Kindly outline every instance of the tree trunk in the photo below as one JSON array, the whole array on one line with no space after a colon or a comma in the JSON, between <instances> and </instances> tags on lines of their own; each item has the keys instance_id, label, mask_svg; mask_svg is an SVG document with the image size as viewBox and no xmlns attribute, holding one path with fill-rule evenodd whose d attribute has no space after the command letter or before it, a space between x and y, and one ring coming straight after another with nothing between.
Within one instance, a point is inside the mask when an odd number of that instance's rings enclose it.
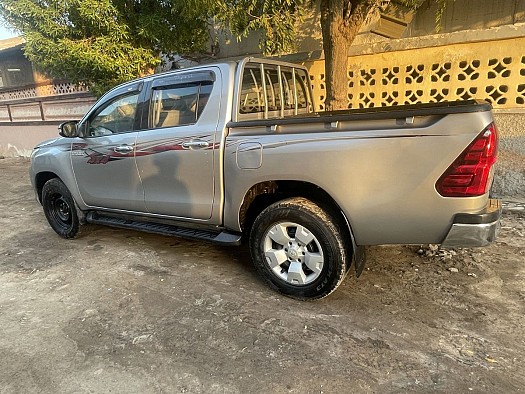
<instances>
[{"instance_id":1,"label":"tree trunk","mask_svg":"<svg viewBox=\"0 0 525 394\"><path fill-rule=\"evenodd\" d=\"M348 109L348 50L366 19L368 14L386 2L379 0L321 0L320 7L325 65L325 72L326 94L324 106L326 111Z\"/></svg>"}]
</instances>

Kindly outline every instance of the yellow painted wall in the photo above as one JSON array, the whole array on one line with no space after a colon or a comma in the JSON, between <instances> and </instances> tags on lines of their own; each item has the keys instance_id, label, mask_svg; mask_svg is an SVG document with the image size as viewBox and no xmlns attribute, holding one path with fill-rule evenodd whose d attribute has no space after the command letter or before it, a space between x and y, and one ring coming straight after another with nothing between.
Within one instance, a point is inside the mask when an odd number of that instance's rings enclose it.
<instances>
[{"instance_id":1,"label":"yellow painted wall","mask_svg":"<svg viewBox=\"0 0 525 394\"><path fill-rule=\"evenodd\" d=\"M348 108L362 108L415 103L462 100L475 98L490 101L495 109L525 108L525 36L510 39L439 46L353 56L349 57L348 78ZM302 62L309 68L318 109L323 109L325 94L324 60Z\"/></svg>"}]
</instances>

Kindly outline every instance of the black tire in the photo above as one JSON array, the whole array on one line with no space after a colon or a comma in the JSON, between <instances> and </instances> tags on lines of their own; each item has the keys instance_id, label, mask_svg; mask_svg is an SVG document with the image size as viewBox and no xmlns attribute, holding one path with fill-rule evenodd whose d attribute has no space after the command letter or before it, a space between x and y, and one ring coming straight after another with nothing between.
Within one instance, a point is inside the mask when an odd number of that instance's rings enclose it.
<instances>
[{"instance_id":1,"label":"black tire","mask_svg":"<svg viewBox=\"0 0 525 394\"><path fill-rule=\"evenodd\" d=\"M345 247L346 243L343 235L342 224L327 212L311 201L304 198L290 198L273 204L262 211L256 219L251 230L249 244L251 255L257 270L270 287L287 296L303 300L312 300L325 297L334 291L343 280L347 272L347 266L350 262L349 250ZM322 259L322 265L314 264L315 268L310 269L313 257L318 260ZM297 235L299 226L303 227L307 236ZM275 257L275 261L283 261L281 265L273 262ZM280 239L276 234L282 234ZM313 241L308 241L313 235ZM272 256L267 258L267 253ZM309 264L305 263L308 258Z\"/></svg>"},{"instance_id":2,"label":"black tire","mask_svg":"<svg viewBox=\"0 0 525 394\"><path fill-rule=\"evenodd\" d=\"M75 203L68 189L60 179L54 178L45 183L42 190L42 204L45 215L50 225L57 234L64 238L68 239L73 238L79 234L80 223Z\"/></svg>"}]
</instances>

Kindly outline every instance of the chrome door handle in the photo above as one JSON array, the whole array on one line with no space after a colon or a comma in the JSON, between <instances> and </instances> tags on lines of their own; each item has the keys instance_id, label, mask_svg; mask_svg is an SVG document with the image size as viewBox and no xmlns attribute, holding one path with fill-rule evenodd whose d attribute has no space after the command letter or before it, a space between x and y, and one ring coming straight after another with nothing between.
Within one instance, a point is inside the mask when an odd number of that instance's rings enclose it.
<instances>
[{"instance_id":1,"label":"chrome door handle","mask_svg":"<svg viewBox=\"0 0 525 394\"><path fill-rule=\"evenodd\" d=\"M193 140L195 141L186 142L182 143L182 147L187 149L192 148L204 148L209 147L210 143L205 141L199 140Z\"/></svg>"},{"instance_id":2,"label":"chrome door handle","mask_svg":"<svg viewBox=\"0 0 525 394\"><path fill-rule=\"evenodd\" d=\"M117 146L113 148L114 152L123 154L132 152L134 149L132 146L128 145L120 145L122 146Z\"/></svg>"}]
</instances>

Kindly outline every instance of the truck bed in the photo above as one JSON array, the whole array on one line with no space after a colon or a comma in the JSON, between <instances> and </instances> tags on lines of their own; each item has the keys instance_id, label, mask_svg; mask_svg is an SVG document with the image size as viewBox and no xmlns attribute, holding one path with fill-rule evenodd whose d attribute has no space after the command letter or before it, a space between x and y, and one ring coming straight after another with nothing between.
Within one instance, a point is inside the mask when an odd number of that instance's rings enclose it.
<instances>
[{"instance_id":1,"label":"truck bed","mask_svg":"<svg viewBox=\"0 0 525 394\"><path fill-rule=\"evenodd\" d=\"M488 205L488 195L465 198L451 198L440 196L435 186L438 179L475 138L493 121L489 103L478 101L437 103L381 108L359 109L292 116L281 119L251 120L230 123L225 152L225 212L238 212L245 192L257 183L271 180L283 182L305 182L321 189L331 196L344 213L354 232L356 242L361 245L409 243L441 243L450 229L456 214L482 212ZM240 229L241 225L235 216L226 214L225 226ZM243 168L238 163L253 160L254 164ZM255 169L255 162L262 164Z\"/></svg>"}]
</instances>

